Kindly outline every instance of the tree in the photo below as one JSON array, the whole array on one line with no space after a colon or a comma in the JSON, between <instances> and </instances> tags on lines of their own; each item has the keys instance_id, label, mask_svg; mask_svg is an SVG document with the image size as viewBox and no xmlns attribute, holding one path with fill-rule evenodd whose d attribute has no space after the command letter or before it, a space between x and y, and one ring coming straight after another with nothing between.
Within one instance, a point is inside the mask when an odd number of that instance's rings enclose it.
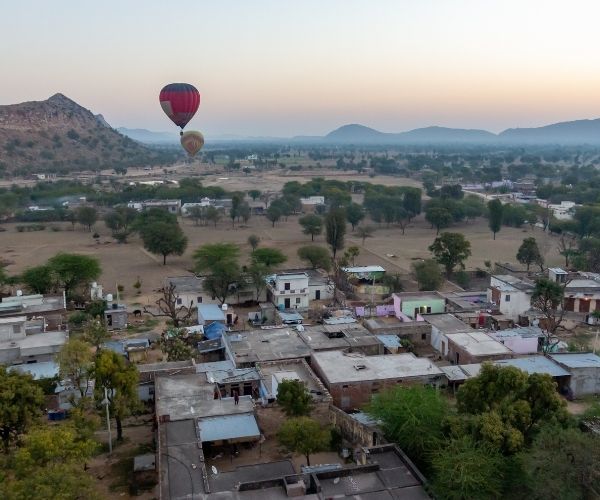
<instances>
[{"instance_id":1,"label":"tree","mask_svg":"<svg viewBox=\"0 0 600 500\"><path fill-rule=\"evenodd\" d=\"M310 454L325 450L329 447L331 439L330 431L322 428L318 422L308 417L303 416L286 420L281 426L277 435L278 440L281 445L291 452L299 453L305 456L307 465L310 465Z\"/></svg>"},{"instance_id":2,"label":"tree","mask_svg":"<svg viewBox=\"0 0 600 500\"><path fill-rule=\"evenodd\" d=\"M106 225L112 232L113 237L122 243L126 243L126 239L132 231L131 226L134 222L137 216L137 210L123 206L121 207L117 207L109 213L105 215L104 220Z\"/></svg>"},{"instance_id":3,"label":"tree","mask_svg":"<svg viewBox=\"0 0 600 500\"><path fill-rule=\"evenodd\" d=\"M375 230L373 227L369 226L359 226L356 231L356 236L362 239L362 244L364 247L365 241L366 239L372 237Z\"/></svg>"},{"instance_id":4,"label":"tree","mask_svg":"<svg viewBox=\"0 0 600 500\"><path fill-rule=\"evenodd\" d=\"M259 261L253 261L247 270L247 274L256 292L256 301L259 302L261 293L266 287L266 283L265 279L269 274L270 270L265 264Z\"/></svg>"},{"instance_id":5,"label":"tree","mask_svg":"<svg viewBox=\"0 0 600 500\"><path fill-rule=\"evenodd\" d=\"M152 253L162 255L163 257L163 265L166 265L166 259L168 255L182 255L186 249L188 240L178 224L171 224L163 222L157 222L145 228L141 234L145 249Z\"/></svg>"},{"instance_id":6,"label":"tree","mask_svg":"<svg viewBox=\"0 0 600 500\"><path fill-rule=\"evenodd\" d=\"M542 278L536 281L534 290L532 294L531 305L543 314L545 321L544 340L543 353L550 353L560 340L555 337L556 332L563 322L565 311L563 305L566 283L562 285L546 278Z\"/></svg>"},{"instance_id":7,"label":"tree","mask_svg":"<svg viewBox=\"0 0 600 500\"><path fill-rule=\"evenodd\" d=\"M254 189L248 191L248 194L252 199L254 201L261 196L261 191L259 190Z\"/></svg>"},{"instance_id":8,"label":"tree","mask_svg":"<svg viewBox=\"0 0 600 500\"><path fill-rule=\"evenodd\" d=\"M40 415L44 404L44 398L42 390L33 380L31 376L7 370L4 366L0 365L0 433L4 446L4 452L7 453L11 442L27 430Z\"/></svg>"},{"instance_id":9,"label":"tree","mask_svg":"<svg viewBox=\"0 0 600 500\"><path fill-rule=\"evenodd\" d=\"M186 323L190 319L193 314L193 308L184 304L180 305L177 304L178 295L174 284L169 281L169 284L158 290L161 296L155 303L157 311L151 310L147 307L144 307L144 311L154 317L168 317L172 322L174 327L177 328Z\"/></svg>"},{"instance_id":10,"label":"tree","mask_svg":"<svg viewBox=\"0 0 600 500\"><path fill-rule=\"evenodd\" d=\"M110 339L110 335L101 319L97 318L93 318L88 320L85 324L83 331L83 339L97 349L106 341Z\"/></svg>"},{"instance_id":11,"label":"tree","mask_svg":"<svg viewBox=\"0 0 600 500\"><path fill-rule=\"evenodd\" d=\"M86 396L90 386L93 368L93 355L90 344L76 338L70 338L68 342L62 347L57 357L57 362L59 366L60 378L70 380L80 393L81 400Z\"/></svg>"},{"instance_id":12,"label":"tree","mask_svg":"<svg viewBox=\"0 0 600 500\"><path fill-rule=\"evenodd\" d=\"M475 219L484 215L486 211L486 206L484 202L481 197L470 195L463 199L462 204L463 209L465 216L467 220Z\"/></svg>"},{"instance_id":13,"label":"tree","mask_svg":"<svg viewBox=\"0 0 600 500\"><path fill-rule=\"evenodd\" d=\"M409 216L409 220L421 213L421 198L422 194L421 189L417 188L407 188L404 193L402 204L403 208L408 212Z\"/></svg>"},{"instance_id":14,"label":"tree","mask_svg":"<svg viewBox=\"0 0 600 500\"><path fill-rule=\"evenodd\" d=\"M426 463L428 455L442 446L444 438L443 426L448 410L446 401L436 389L416 385L411 387L396 386L374 395L372 400L366 409L367 413L382 422L383 431L389 440L396 443L415 461L420 465Z\"/></svg>"},{"instance_id":15,"label":"tree","mask_svg":"<svg viewBox=\"0 0 600 500\"><path fill-rule=\"evenodd\" d=\"M535 500L544 500L552 498L576 500L586 498L596 498L600 489L600 439L595 433L585 433L573 428L564 429L559 427L546 426L539 434L534 441L529 452L523 455L523 467L528 478L529 490L526 497Z\"/></svg>"},{"instance_id":16,"label":"tree","mask_svg":"<svg viewBox=\"0 0 600 500\"><path fill-rule=\"evenodd\" d=\"M48 264L59 285L63 287L67 297L72 299L72 295L78 287L98 279L101 273L101 269L98 259L94 257L85 255L64 253L60 253L49 259Z\"/></svg>"},{"instance_id":17,"label":"tree","mask_svg":"<svg viewBox=\"0 0 600 500\"><path fill-rule=\"evenodd\" d=\"M247 223L250 218L251 214L251 209L248 203L244 202L238 207L238 217L241 217L244 223Z\"/></svg>"},{"instance_id":18,"label":"tree","mask_svg":"<svg viewBox=\"0 0 600 500\"><path fill-rule=\"evenodd\" d=\"M469 422L475 434L483 441L508 454L516 453L529 443L543 424L567 423L566 404L556 390L556 384L550 375L535 373L530 375L514 367L507 366L503 367L484 363L478 376L468 380L461 386L457 394L457 408L460 414L472 416Z\"/></svg>"},{"instance_id":19,"label":"tree","mask_svg":"<svg viewBox=\"0 0 600 500\"><path fill-rule=\"evenodd\" d=\"M166 354L168 361L185 361L193 358L195 350L193 346L188 342L189 336L185 329L174 327L164 331L159 341L162 352Z\"/></svg>"},{"instance_id":20,"label":"tree","mask_svg":"<svg viewBox=\"0 0 600 500\"><path fill-rule=\"evenodd\" d=\"M436 227L436 234L439 234L440 229L447 227L451 224L453 220L452 215L447 209L439 207L430 207L428 206L426 210L425 217L427 221L431 223L432 227Z\"/></svg>"},{"instance_id":21,"label":"tree","mask_svg":"<svg viewBox=\"0 0 600 500\"><path fill-rule=\"evenodd\" d=\"M309 214L300 218L298 222L303 228L303 233L311 236L311 241L314 241L314 237L320 235L322 231L323 227L323 219L319 215L313 214Z\"/></svg>"},{"instance_id":22,"label":"tree","mask_svg":"<svg viewBox=\"0 0 600 500\"><path fill-rule=\"evenodd\" d=\"M291 380L284 380L278 384L277 395L277 403L281 406L288 417L296 417L309 415L312 407L312 396L307 390L305 385L302 381L289 379Z\"/></svg>"},{"instance_id":23,"label":"tree","mask_svg":"<svg viewBox=\"0 0 600 500\"><path fill-rule=\"evenodd\" d=\"M238 245L231 243L215 243L213 244L206 244L198 248L193 255L195 262L195 269L197 273L201 274L204 272L210 271L215 265L231 261L237 261L239 255L240 249Z\"/></svg>"},{"instance_id":24,"label":"tree","mask_svg":"<svg viewBox=\"0 0 600 500\"><path fill-rule=\"evenodd\" d=\"M218 221L220 220L221 214L218 209L212 206L208 206L206 210L205 216L207 221L213 222L214 227L216 228Z\"/></svg>"},{"instance_id":25,"label":"tree","mask_svg":"<svg viewBox=\"0 0 600 500\"><path fill-rule=\"evenodd\" d=\"M307 245L299 248L297 252L299 258L304 261L308 262L313 269L321 268L328 272L331 268L331 258L329 253L326 248L314 245Z\"/></svg>"},{"instance_id":26,"label":"tree","mask_svg":"<svg viewBox=\"0 0 600 500\"><path fill-rule=\"evenodd\" d=\"M241 280L241 271L239 265L233 261L226 261L218 263L213 266L210 274L205 277L203 285L204 289L219 300L221 304L224 304L227 298L234 290L235 285Z\"/></svg>"},{"instance_id":27,"label":"tree","mask_svg":"<svg viewBox=\"0 0 600 500\"><path fill-rule=\"evenodd\" d=\"M355 246L350 246L345 250L344 255L344 259L353 266L355 265L355 261L356 257L360 254L360 251L359 247Z\"/></svg>"},{"instance_id":28,"label":"tree","mask_svg":"<svg viewBox=\"0 0 600 500\"><path fill-rule=\"evenodd\" d=\"M413 264L413 270L420 290L437 290L444 280L438 262L433 259L428 259Z\"/></svg>"},{"instance_id":29,"label":"tree","mask_svg":"<svg viewBox=\"0 0 600 500\"><path fill-rule=\"evenodd\" d=\"M565 266L568 270L570 266L570 258L577 254L576 245L576 239L572 237L569 237L564 234L561 234L558 245L559 254L565 257Z\"/></svg>"},{"instance_id":30,"label":"tree","mask_svg":"<svg viewBox=\"0 0 600 500\"><path fill-rule=\"evenodd\" d=\"M532 263L536 263L543 267L543 258L541 254L535 238L533 237L529 237L524 239L521 245L518 250L516 257L519 262L527 266L527 272L529 272L530 266Z\"/></svg>"},{"instance_id":31,"label":"tree","mask_svg":"<svg viewBox=\"0 0 600 500\"><path fill-rule=\"evenodd\" d=\"M252 234L248 237L247 241L248 243L251 247L253 252L258 248L260 241L260 237L254 234Z\"/></svg>"},{"instance_id":32,"label":"tree","mask_svg":"<svg viewBox=\"0 0 600 500\"><path fill-rule=\"evenodd\" d=\"M21 276L21 280L30 291L37 294L46 294L52 291L55 287L56 283L50 265L42 265L29 268L24 271Z\"/></svg>"},{"instance_id":33,"label":"tree","mask_svg":"<svg viewBox=\"0 0 600 500\"><path fill-rule=\"evenodd\" d=\"M395 221L400 227L404 236L405 230L410 220L410 213L401 206L395 209L395 216L394 214Z\"/></svg>"},{"instance_id":34,"label":"tree","mask_svg":"<svg viewBox=\"0 0 600 500\"><path fill-rule=\"evenodd\" d=\"M364 219L365 215L364 211L362 206L356 203L350 203L345 209L345 213L347 221L351 224L353 232L356 226Z\"/></svg>"},{"instance_id":35,"label":"tree","mask_svg":"<svg viewBox=\"0 0 600 500\"><path fill-rule=\"evenodd\" d=\"M281 218L282 214L282 212L280 208L272 203L266 211L266 218L270 221L272 222L272 227L275 227L275 223Z\"/></svg>"},{"instance_id":36,"label":"tree","mask_svg":"<svg viewBox=\"0 0 600 500\"><path fill-rule=\"evenodd\" d=\"M382 285L387 288L389 294L397 293L402 291L404 287L403 288L402 276L398 273L389 273L391 274L386 273L383 277L381 281Z\"/></svg>"},{"instance_id":37,"label":"tree","mask_svg":"<svg viewBox=\"0 0 600 500\"><path fill-rule=\"evenodd\" d=\"M128 364L123 356L111 350L102 350L96 358L94 369L96 402L100 405L105 396L104 388L108 399L110 415L115 418L117 430L117 441L123 441L122 419L129 415L139 404L137 389L139 374L134 364Z\"/></svg>"},{"instance_id":38,"label":"tree","mask_svg":"<svg viewBox=\"0 0 600 500\"><path fill-rule=\"evenodd\" d=\"M335 259L337 251L344 247L344 238L346 230L346 223L344 211L345 210L337 208L330 211L325 218L326 240L332 251L333 259Z\"/></svg>"},{"instance_id":39,"label":"tree","mask_svg":"<svg viewBox=\"0 0 600 500\"><path fill-rule=\"evenodd\" d=\"M435 452L432 460L433 478L433 488L437 497L441 500L488 499L497 499L502 498L504 459L498 451L486 444L477 442L468 435L457 439L453 439L445 446Z\"/></svg>"},{"instance_id":40,"label":"tree","mask_svg":"<svg viewBox=\"0 0 600 500\"><path fill-rule=\"evenodd\" d=\"M205 212L204 207L198 206L192 206L189 210L189 214L197 227L199 225L199 221L202 220L205 216Z\"/></svg>"},{"instance_id":41,"label":"tree","mask_svg":"<svg viewBox=\"0 0 600 500\"><path fill-rule=\"evenodd\" d=\"M471 255L470 242L466 240L463 234L457 233L444 232L436 238L431 246L429 246L429 250L433 253L435 259L440 265L444 266L447 277L451 276L456 266L464 270L464 261Z\"/></svg>"},{"instance_id":42,"label":"tree","mask_svg":"<svg viewBox=\"0 0 600 500\"><path fill-rule=\"evenodd\" d=\"M90 232L92 227L97 221L97 212L95 208L88 206L80 206L76 211L76 217L78 222L82 225L87 227Z\"/></svg>"},{"instance_id":43,"label":"tree","mask_svg":"<svg viewBox=\"0 0 600 500\"><path fill-rule=\"evenodd\" d=\"M497 231L500 231L503 219L503 206L500 200L495 199L488 202L488 209L489 225L490 229L493 233L493 239L495 240Z\"/></svg>"},{"instance_id":44,"label":"tree","mask_svg":"<svg viewBox=\"0 0 600 500\"><path fill-rule=\"evenodd\" d=\"M272 267L277 266L285 262L287 258L280 250L272 248L268 248L260 248L254 251L252 255L252 259L256 262L263 263L266 267Z\"/></svg>"}]
</instances>

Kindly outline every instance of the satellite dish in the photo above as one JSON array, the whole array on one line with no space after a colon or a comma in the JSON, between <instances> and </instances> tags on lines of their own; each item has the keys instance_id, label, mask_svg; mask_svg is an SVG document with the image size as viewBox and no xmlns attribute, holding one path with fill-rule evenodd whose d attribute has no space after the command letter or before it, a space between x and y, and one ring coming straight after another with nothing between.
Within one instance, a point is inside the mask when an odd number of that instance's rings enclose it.
<instances>
[{"instance_id":1,"label":"satellite dish","mask_svg":"<svg viewBox=\"0 0 600 500\"><path fill-rule=\"evenodd\" d=\"M217 468L213 465L211 468L213 474L216 475L218 474L218 472Z\"/></svg>"}]
</instances>

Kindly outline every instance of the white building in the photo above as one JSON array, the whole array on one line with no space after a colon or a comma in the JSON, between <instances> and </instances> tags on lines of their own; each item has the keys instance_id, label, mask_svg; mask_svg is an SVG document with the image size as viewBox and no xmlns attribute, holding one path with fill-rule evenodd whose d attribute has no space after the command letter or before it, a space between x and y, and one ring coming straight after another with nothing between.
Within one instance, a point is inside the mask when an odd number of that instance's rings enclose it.
<instances>
[{"instance_id":1,"label":"white building","mask_svg":"<svg viewBox=\"0 0 600 500\"><path fill-rule=\"evenodd\" d=\"M533 283L527 280L523 280L510 275L495 275L491 277L490 286L487 291L487 301L496 305L501 313L508 318L517 321L520 316L531 308L531 297L534 287Z\"/></svg>"},{"instance_id":2,"label":"white building","mask_svg":"<svg viewBox=\"0 0 600 500\"><path fill-rule=\"evenodd\" d=\"M295 273L281 273L267 278L267 298L279 309L308 309L310 300L309 285L309 275L305 272L299 272Z\"/></svg>"},{"instance_id":3,"label":"white building","mask_svg":"<svg viewBox=\"0 0 600 500\"><path fill-rule=\"evenodd\" d=\"M132 208L138 211L143 211L154 208L164 209L170 213L175 214L179 214L181 210L181 200L146 200L139 202L134 202L132 201L128 202L127 207Z\"/></svg>"},{"instance_id":4,"label":"white building","mask_svg":"<svg viewBox=\"0 0 600 500\"><path fill-rule=\"evenodd\" d=\"M573 214L577 205L575 202L569 201L561 201L561 204L548 204L548 209L552 211L554 217L559 220L570 220L573 218Z\"/></svg>"}]
</instances>

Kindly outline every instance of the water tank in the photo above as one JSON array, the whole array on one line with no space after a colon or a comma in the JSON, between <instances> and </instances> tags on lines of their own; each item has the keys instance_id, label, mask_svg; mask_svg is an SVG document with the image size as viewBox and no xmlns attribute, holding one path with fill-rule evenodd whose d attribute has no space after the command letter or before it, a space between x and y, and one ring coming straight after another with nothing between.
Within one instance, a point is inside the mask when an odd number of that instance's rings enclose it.
<instances>
[{"instance_id":1,"label":"water tank","mask_svg":"<svg viewBox=\"0 0 600 500\"><path fill-rule=\"evenodd\" d=\"M22 290L17 290L16 292L16 296L21 297L23 294Z\"/></svg>"},{"instance_id":2,"label":"water tank","mask_svg":"<svg viewBox=\"0 0 600 500\"><path fill-rule=\"evenodd\" d=\"M223 311L227 311L228 309L228 305L224 303L221 307Z\"/></svg>"},{"instance_id":3,"label":"water tank","mask_svg":"<svg viewBox=\"0 0 600 500\"><path fill-rule=\"evenodd\" d=\"M96 288L97 286L97 282L92 282L91 286L92 288Z\"/></svg>"},{"instance_id":4,"label":"water tank","mask_svg":"<svg viewBox=\"0 0 600 500\"><path fill-rule=\"evenodd\" d=\"M107 302L112 302L113 300L113 295L109 293L109 294L106 295L106 298Z\"/></svg>"}]
</instances>

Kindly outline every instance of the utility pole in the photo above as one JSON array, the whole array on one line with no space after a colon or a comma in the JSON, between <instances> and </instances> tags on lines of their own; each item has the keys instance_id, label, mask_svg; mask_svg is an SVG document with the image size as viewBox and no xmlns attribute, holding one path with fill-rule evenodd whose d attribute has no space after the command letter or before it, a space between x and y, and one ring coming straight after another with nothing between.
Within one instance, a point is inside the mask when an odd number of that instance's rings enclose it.
<instances>
[{"instance_id":1,"label":"utility pole","mask_svg":"<svg viewBox=\"0 0 600 500\"><path fill-rule=\"evenodd\" d=\"M106 415L107 425L108 435L109 455L113 454L112 453L112 440L110 423L109 404L109 400L107 394L107 390L108 389L104 388L104 398L102 402L105 406L106 410Z\"/></svg>"}]
</instances>

